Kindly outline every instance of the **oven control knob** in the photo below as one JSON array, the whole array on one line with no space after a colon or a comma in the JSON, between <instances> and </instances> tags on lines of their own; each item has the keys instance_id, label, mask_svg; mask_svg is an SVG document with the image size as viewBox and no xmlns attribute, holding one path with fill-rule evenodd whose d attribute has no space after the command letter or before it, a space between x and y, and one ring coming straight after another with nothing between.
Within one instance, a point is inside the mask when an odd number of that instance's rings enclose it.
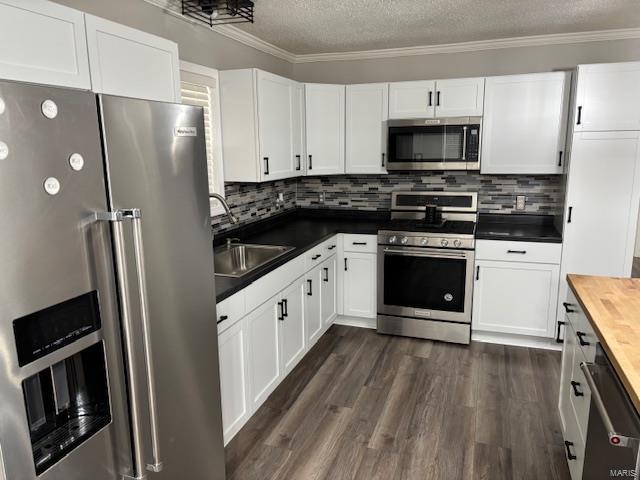
<instances>
[{"instance_id":1,"label":"oven control knob","mask_svg":"<svg viewBox=\"0 0 640 480\"><path fill-rule=\"evenodd\" d=\"M390 244L391 243L396 243L397 239L397 236L395 235L391 235L393 236L390 236L388 240Z\"/></svg>"},{"instance_id":2,"label":"oven control knob","mask_svg":"<svg viewBox=\"0 0 640 480\"><path fill-rule=\"evenodd\" d=\"M408 237L404 236L403 236L400 241L403 245L408 243Z\"/></svg>"},{"instance_id":3,"label":"oven control knob","mask_svg":"<svg viewBox=\"0 0 640 480\"><path fill-rule=\"evenodd\" d=\"M428 243L428 238L422 238L420 242L420 243L422 246L426 246Z\"/></svg>"},{"instance_id":4,"label":"oven control knob","mask_svg":"<svg viewBox=\"0 0 640 480\"><path fill-rule=\"evenodd\" d=\"M442 239L441 242L441 246L443 247L447 247L449 243L447 239Z\"/></svg>"},{"instance_id":5,"label":"oven control knob","mask_svg":"<svg viewBox=\"0 0 640 480\"><path fill-rule=\"evenodd\" d=\"M454 239L454 246L457 248L461 247L462 243L460 240L456 239L455 241Z\"/></svg>"}]
</instances>

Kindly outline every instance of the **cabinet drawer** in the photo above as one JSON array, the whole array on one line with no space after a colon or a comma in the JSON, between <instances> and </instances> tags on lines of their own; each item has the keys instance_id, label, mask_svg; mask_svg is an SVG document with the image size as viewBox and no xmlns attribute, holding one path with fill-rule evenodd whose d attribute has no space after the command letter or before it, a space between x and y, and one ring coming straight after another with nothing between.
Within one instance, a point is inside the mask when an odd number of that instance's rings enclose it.
<instances>
[{"instance_id":1,"label":"cabinet drawer","mask_svg":"<svg viewBox=\"0 0 640 480\"><path fill-rule=\"evenodd\" d=\"M596 345L598 341L597 337L589 321L577 300L572 290L569 289L565 308L568 310L567 317L571 324L575 340L576 348L581 350L586 362L594 362L596 353Z\"/></svg>"},{"instance_id":2,"label":"cabinet drawer","mask_svg":"<svg viewBox=\"0 0 640 480\"><path fill-rule=\"evenodd\" d=\"M332 255L336 254L338 249L338 235L334 236L322 244L323 246L323 255L322 259L325 260Z\"/></svg>"},{"instance_id":3,"label":"cabinet drawer","mask_svg":"<svg viewBox=\"0 0 640 480\"><path fill-rule=\"evenodd\" d=\"M343 234L343 248L345 252L356 252L375 253L377 250L377 235L351 234Z\"/></svg>"},{"instance_id":4,"label":"cabinet drawer","mask_svg":"<svg viewBox=\"0 0 640 480\"><path fill-rule=\"evenodd\" d=\"M216 311L218 326L218 333L220 334L229 328L244 316L246 312L246 294L245 290L242 290L220 302L216 306Z\"/></svg>"},{"instance_id":5,"label":"cabinet drawer","mask_svg":"<svg viewBox=\"0 0 640 480\"><path fill-rule=\"evenodd\" d=\"M567 461L572 480L581 480L584 463L584 454L585 448L578 427L575 416L573 414L569 414L566 419L566 430L564 436L565 457Z\"/></svg>"},{"instance_id":6,"label":"cabinet drawer","mask_svg":"<svg viewBox=\"0 0 640 480\"><path fill-rule=\"evenodd\" d=\"M591 393L583 373L580 367L581 363L586 361L583 353L580 348L575 348L572 369L572 373L569 388L570 403L571 403L580 435L583 443L586 443L587 430L588 424L591 397Z\"/></svg>"},{"instance_id":7,"label":"cabinet drawer","mask_svg":"<svg viewBox=\"0 0 640 480\"><path fill-rule=\"evenodd\" d=\"M493 240L478 240L476 243L476 259L486 260L507 261L519 261L533 263L539 263L560 264L562 244L535 242L524 242Z\"/></svg>"}]
</instances>

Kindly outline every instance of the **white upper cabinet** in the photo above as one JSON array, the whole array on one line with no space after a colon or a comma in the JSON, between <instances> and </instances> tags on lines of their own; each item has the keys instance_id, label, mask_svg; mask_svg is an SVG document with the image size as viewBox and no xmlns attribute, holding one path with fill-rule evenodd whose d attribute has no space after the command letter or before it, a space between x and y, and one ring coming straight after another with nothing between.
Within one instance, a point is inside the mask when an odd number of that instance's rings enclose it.
<instances>
[{"instance_id":1,"label":"white upper cabinet","mask_svg":"<svg viewBox=\"0 0 640 480\"><path fill-rule=\"evenodd\" d=\"M289 79L256 69L220 71L220 90L223 156L224 160L225 180L236 182L261 182L281 179L300 175L304 167L303 157L304 151L304 102L301 85Z\"/></svg>"},{"instance_id":2,"label":"white upper cabinet","mask_svg":"<svg viewBox=\"0 0 640 480\"><path fill-rule=\"evenodd\" d=\"M483 111L484 78L465 78L430 81L397 82L389 84L389 118L397 119L444 117L467 116L481 116Z\"/></svg>"},{"instance_id":3,"label":"white upper cabinet","mask_svg":"<svg viewBox=\"0 0 640 480\"><path fill-rule=\"evenodd\" d=\"M483 115L483 105L485 78L464 78L460 79L436 80L435 105L435 117L479 116Z\"/></svg>"},{"instance_id":4,"label":"white upper cabinet","mask_svg":"<svg viewBox=\"0 0 640 480\"><path fill-rule=\"evenodd\" d=\"M481 173L490 174L555 174L563 172L565 143L571 76L569 72L544 73L491 77L486 79L482 141Z\"/></svg>"},{"instance_id":5,"label":"white upper cabinet","mask_svg":"<svg viewBox=\"0 0 640 480\"><path fill-rule=\"evenodd\" d=\"M584 65L578 66L578 75L574 131L607 131L640 130L640 62Z\"/></svg>"},{"instance_id":6,"label":"white upper cabinet","mask_svg":"<svg viewBox=\"0 0 640 480\"><path fill-rule=\"evenodd\" d=\"M389 84L389 118L396 119L419 118L427 118L435 116L435 81L410 81L408 82L397 82Z\"/></svg>"},{"instance_id":7,"label":"white upper cabinet","mask_svg":"<svg viewBox=\"0 0 640 480\"><path fill-rule=\"evenodd\" d=\"M305 84L307 160L307 175L341 174L345 173L345 85L318 84Z\"/></svg>"},{"instance_id":8,"label":"white upper cabinet","mask_svg":"<svg viewBox=\"0 0 640 480\"><path fill-rule=\"evenodd\" d=\"M388 103L388 84L384 83L376 84L350 85L346 86L346 173L361 174L375 174L386 173L385 162L386 164Z\"/></svg>"},{"instance_id":9,"label":"white upper cabinet","mask_svg":"<svg viewBox=\"0 0 640 480\"><path fill-rule=\"evenodd\" d=\"M0 78L4 79L76 88L90 90L91 86L83 13L48 1L40 0L0 0Z\"/></svg>"},{"instance_id":10,"label":"white upper cabinet","mask_svg":"<svg viewBox=\"0 0 640 480\"><path fill-rule=\"evenodd\" d=\"M257 71L258 124L260 149L263 165L263 180L272 180L290 177L295 169L292 151L292 102L291 81L285 78L262 71Z\"/></svg>"},{"instance_id":11,"label":"white upper cabinet","mask_svg":"<svg viewBox=\"0 0 640 480\"><path fill-rule=\"evenodd\" d=\"M175 42L90 15L86 15L87 42L89 54L92 88L94 92L137 98L169 102L181 102L178 47Z\"/></svg>"}]
</instances>

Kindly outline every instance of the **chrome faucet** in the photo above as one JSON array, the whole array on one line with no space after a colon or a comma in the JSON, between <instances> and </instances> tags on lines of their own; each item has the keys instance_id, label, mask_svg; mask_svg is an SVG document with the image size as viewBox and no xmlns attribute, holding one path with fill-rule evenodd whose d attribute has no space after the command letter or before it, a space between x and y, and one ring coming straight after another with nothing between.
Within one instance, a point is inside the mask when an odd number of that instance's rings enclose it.
<instances>
[{"instance_id":1,"label":"chrome faucet","mask_svg":"<svg viewBox=\"0 0 640 480\"><path fill-rule=\"evenodd\" d=\"M229 219L232 224L237 224L239 221L237 217L231 213L230 208L226 201L224 197L219 194L215 193L210 193L210 197L216 198L222 205Z\"/></svg>"}]
</instances>

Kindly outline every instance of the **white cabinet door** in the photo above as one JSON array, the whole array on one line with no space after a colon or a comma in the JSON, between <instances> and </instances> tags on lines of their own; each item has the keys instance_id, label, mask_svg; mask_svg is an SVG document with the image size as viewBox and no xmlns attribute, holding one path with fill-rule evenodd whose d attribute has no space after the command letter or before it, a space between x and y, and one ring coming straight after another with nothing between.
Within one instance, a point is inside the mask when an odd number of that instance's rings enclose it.
<instances>
[{"instance_id":1,"label":"white cabinet door","mask_svg":"<svg viewBox=\"0 0 640 480\"><path fill-rule=\"evenodd\" d=\"M280 310L278 313L280 322L280 329L282 360L281 364L283 375L287 375L296 365L304 355L306 351L305 324L304 305L304 295L305 279L302 277L282 292L282 297L278 306Z\"/></svg>"},{"instance_id":2,"label":"white cabinet door","mask_svg":"<svg viewBox=\"0 0 640 480\"><path fill-rule=\"evenodd\" d=\"M251 410L255 411L273 391L278 384L281 376L280 349L279 334L278 305L279 297L274 297L266 302L246 317L248 341Z\"/></svg>"},{"instance_id":3,"label":"white cabinet door","mask_svg":"<svg viewBox=\"0 0 640 480\"><path fill-rule=\"evenodd\" d=\"M344 308L343 306L344 315L371 318L376 318L376 294L376 254L370 253L366 253L344 252L343 300Z\"/></svg>"},{"instance_id":4,"label":"white cabinet door","mask_svg":"<svg viewBox=\"0 0 640 480\"><path fill-rule=\"evenodd\" d=\"M575 131L607 131L640 130L640 72L640 62L584 65L578 66L578 75L575 118L574 127Z\"/></svg>"},{"instance_id":5,"label":"white cabinet door","mask_svg":"<svg viewBox=\"0 0 640 480\"><path fill-rule=\"evenodd\" d=\"M260 140L260 156L262 164L262 180L266 181L287 178L295 175L295 165L292 149L292 108L291 81L285 78L262 71L257 71L258 123L258 128Z\"/></svg>"},{"instance_id":6,"label":"white cabinet door","mask_svg":"<svg viewBox=\"0 0 640 480\"><path fill-rule=\"evenodd\" d=\"M323 325L321 307L322 309L322 273L321 264L310 271L305 278L305 311L307 344L310 349L323 333Z\"/></svg>"},{"instance_id":7,"label":"white cabinet door","mask_svg":"<svg viewBox=\"0 0 640 480\"><path fill-rule=\"evenodd\" d=\"M387 145L388 89L388 84L384 83L377 84L349 85L346 88L346 173L361 174L375 174L386 173L385 165Z\"/></svg>"},{"instance_id":8,"label":"white cabinet door","mask_svg":"<svg viewBox=\"0 0 640 480\"><path fill-rule=\"evenodd\" d=\"M295 175L304 175L305 169L306 134L305 129L305 100L304 85L296 82L292 82L291 89L291 100L292 136L292 151L295 164L294 167Z\"/></svg>"},{"instance_id":9,"label":"white cabinet door","mask_svg":"<svg viewBox=\"0 0 640 480\"><path fill-rule=\"evenodd\" d=\"M412 81L408 82L395 82L389 84L389 119L432 118L435 113L435 103L436 89L435 81Z\"/></svg>"},{"instance_id":10,"label":"white cabinet door","mask_svg":"<svg viewBox=\"0 0 640 480\"><path fill-rule=\"evenodd\" d=\"M223 429L225 445L236 434L250 415L249 403L248 384L247 343L245 322L241 320L218 336L219 352L219 360Z\"/></svg>"},{"instance_id":11,"label":"white cabinet door","mask_svg":"<svg viewBox=\"0 0 640 480\"><path fill-rule=\"evenodd\" d=\"M323 328L324 331L332 324L337 314L337 258L334 254L334 256L324 261L321 267L322 278L321 285L321 313Z\"/></svg>"},{"instance_id":12,"label":"white cabinet door","mask_svg":"<svg viewBox=\"0 0 640 480\"><path fill-rule=\"evenodd\" d=\"M83 13L46 0L0 0L0 78L4 79L84 89L91 89Z\"/></svg>"},{"instance_id":13,"label":"white cabinet door","mask_svg":"<svg viewBox=\"0 0 640 480\"><path fill-rule=\"evenodd\" d=\"M483 112L484 84L485 78L464 78L462 79L449 79L436 81L435 103L435 117L441 117L472 116L481 116Z\"/></svg>"},{"instance_id":14,"label":"white cabinet door","mask_svg":"<svg viewBox=\"0 0 640 480\"><path fill-rule=\"evenodd\" d=\"M345 173L345 164L344 159L345 151L345 85L318 84L305 84L306 119L307 157L307 175L340 174Z\"/></svg>"},{"instance_id":15,"label":"white cabinet door","mask_svg":"<svg viewBox=\"0 0 640 480\"><path fill-rule=\"evenodd\" d=\"M559 275L559 265L477 260L476 265L476 278L474 287L472 323L474 331L483 331L547 337L553 337L556 312Z\"/></svg>"},{"instance_id":16,"label":"white cabinet door","mask_svg":"<svg viewBox=\"0 0 640 480\"><path fill-rule=\"evenodd\" d=\"M571 76L570 72L553 72L547 73L491 77L486 79L482 141L481 174L555 174L563 172L563 160Z\"/></svg>"},{"instance_id":17,"label":"white cabinet door","mask_svg":"<svg viewBox=\"0 0 640 480\"><path fill-rule=\"evenodd\" d=\"M85 15L87 39L90 64L92 88L94 92L137 98L169 102L181 102L178 48L177 44L169 40L90 15Z\"/></svg>"}]
</instances>

